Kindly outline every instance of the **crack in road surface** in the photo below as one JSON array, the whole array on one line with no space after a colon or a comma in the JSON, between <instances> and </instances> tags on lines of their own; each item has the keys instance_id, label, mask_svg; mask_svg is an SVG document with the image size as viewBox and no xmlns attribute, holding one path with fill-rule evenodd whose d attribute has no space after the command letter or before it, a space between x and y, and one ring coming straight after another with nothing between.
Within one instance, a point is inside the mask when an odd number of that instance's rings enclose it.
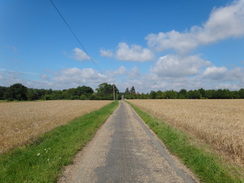
<instances>
[{"instance_id":1,"label":"crack in road surface","mask_svg":"<svg viewBox=\"0 0 244 183\"><path fill-rule=\"evenodd\" d=\"M186 182L188 183L199 182L187 168L179 162L177 158L169 154L166 148L156 136L145 124L141 119L127 103L123 101L121 101L118 108L115 111L107 120L105 124L100 128L92 141L80 152L79 152L74 160L74 164L68 166L64 168L63 175L58 181L60 183L116 183L125 183L129 182L133 183L146 182L158 183L165 182L176 183Z\"/></svg>"}]
</instances>

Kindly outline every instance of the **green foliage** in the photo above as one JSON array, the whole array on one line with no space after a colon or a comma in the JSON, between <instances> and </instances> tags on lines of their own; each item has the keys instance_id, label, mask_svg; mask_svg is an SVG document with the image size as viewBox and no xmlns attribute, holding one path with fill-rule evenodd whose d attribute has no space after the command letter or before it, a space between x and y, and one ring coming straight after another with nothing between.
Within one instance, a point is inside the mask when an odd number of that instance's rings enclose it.
<instances>
[{"instance_id":1,"label":"green foliage","mask_svg":"<svg viewBox=\"0 0 244 183\"><path fill-rule=\"evenodd\" d=\"M134 86L129 89L127 87L124 93L120 93L116 85L105 83L100 84L96 90L96 94L91 87L87 86L78 86L77 88L73 88L61 90L56 90L48 89L50 90L41 89L37 89L27 88L21 84L17 83L9 87L0 87L0 100L6 100L10 101L17 100L30 100L28 101L37 100L59 100L63 99L70 100L114 100L114 92L115 94L115 99L120 100L123 94L125 99L244 99L244 89L240 89L239 91L231 91L227 89L210 90L206 90L202 88L195 90L190 90L182 89L178 92L173 90L161 91L152 91L149 93L143 93L141 94L137 92Z\"/></svg>"},{"instance_id":2,"label":"green foliage","mask_svg":"<svg viewBox=\"0 0 244 183\"><path fill-rule=\"evenodd\" d=\"M238 92L239 97L243 99L244 99L244 89L240 89Z\"/></svg>"},{"instance_id":3,"label":"green foliage","mask_svg":"<svg viewBox=\"0 0 244 183\"><path fill-rule=\"evenodd\" d=\"M206 93L204 89L202 88L201 88L198 90L200 94L200 98L204 98L202 99L206 98Z\"/></svg>"},{"instance_id":4,"label":"green foliage","mask_svg":"<svg viewBox=\"0 0 244 183\"><path fill-rule=\"evenodd\" d=\"M124 97L124 98L129 99L136 99L140 96L136 93L136 90L134 86L132 86L130 90L127 88L126 89L124 95L123 93Z\"/></svg>"},{"instance_id":5,"label":"green foliage","mask_svg":"<svg viewBox=\"0 0 244 183\"><path fill-rule=\"evenodd\" d=\"M201 93L197 90L191 90L187 92L187 98L190 99L200 99L201 97Z\"/></svg>"},{"instance_id":6,"label":"green foliage","mask_svg":"<svg viewBox=\"0 0 244 183\"><path fill-rule=\"evenodd\" d=\"M24 86L21 84L17 83L9 87L0 87L0 100L7 100L11 101L16 100L27 100L31 101L36 100L58 100L62 99L75 100L77 99L88 100L90 99L90 97L94 92L92 88L87 86L78 86L77 88L73 88L62 90L56 90L48 89L50 90L42 89L38 89L28 88Z\"/></svg>"},{"instance_id":7,"label":"green foliage","mask_svg":"<svg viewBox=\"0 0 244 183\"><path fill-rule=\"evenodd\" d=\"M178 95L176 91L172 90L168 90L170 91L166 91L165 94L167 99L177 99L177 95Z\"/></svg>"},{"instance_id":8,"label":"green foliage","mask_svg":"<svg viewBox=\"0 0 244 183\"><path fill-rule=\"evenodd\" d=\"M232 172L230 173L229 169L227 169L223 162L217 155L209 153L202 147L197 147L192 144L189 136L185 133L173 127L159 119L155 118L143 111L137 107L131 104L131 105L139 115L145 122L156 134L164 143L172 153L176 155L181 158L184 163L195 173L202 182L211 183L242 183L241 176L237 171L235 175L232 174L235 168L235 167L232 168Z\"/></svg>"},{"instance_id":9,"label":"green foliage","mask_svg":"<svg viewBox=\"0 0 244 183\"><path fill-rule=\"evenodd\" d=\"M158 94L154 91L151 91L150 94L149 94L151 99L156 99L157 95Z\"/></svg>"},{"instance_id":10,"label":"green foliage","mask_svg":"<svg viewBox=\"0 0 244 183\"><path fill-rule=\"evenodd\" d=\"M179 92L178 98L181 99L185 99L187 96L187 90L185 89L181 89Z\"/></svg>"},{"instance_id":11,"label":"green foliage","mask_svg":"<svg viewBox=\"0 0 244 183\"><path fill-rule=\"evenodd\" d=\"M81 95L80 98L82 100L87 100L88 99L86 95Z\"/></svg>"},{"instance_id":12,"label":"green foliage","mask_svg":"<svg viewBox=\"0 0 244 183\"><path fill-rule=\"evenodd\" d=\"M0 183L26 182L34 183L45 182L56 182L59 175L62 167L71 163L76 153L85 146L86 143L89 142L94 135L96 131L104 122L117 106L119 102L112 102L99 110L92 112L74 120L67 124L63 126L58 127L51 131L38 138L35 143L27 146L7 153L0 156Z\"/></svg>"},{"instance_id":13,"label":"green foliage","mask_svg":"<svg viewBox=\"0 0 244 183\"><path fill-rule=\"evenodd\" d=\"M150 95L149 94L145 94L143 93L139 95L136 96L140 96L137 98L144 99L150 99Z\"/></svg>"},{"instance_id":14,"label":"green foliage","mask_svg":"<svg viewBox=\"0 0 244 183\"><path fill-rule=\"evenodd\" d=\"M4 87L0 86L0 100L5 100L6 98L6 93L7 87Z\"/></svg>"},{"instance_id":15,"label":"green foliage","mask_svg":"<svg viewBox=\"0 0 244 183\"><path fill-rule=\"evenodd\" d=\"M144 93L140 94L138 93L134 94L130 93L128 88L126 88L126 90L124 94L126 99L244 99L244 89L240 89L239 91L231 91L227 89L210 90L206 90L202 88L201 88L197 90L191 90L187 91L186 89L181 89L178 93L178 91L171 90L163 91L158 90L157 92L153 91L149 93L145 94Z\"/></svg>"},{"instance_id":16,"label":"green foliage","mask_svg":"<svg viewBox=\"0 0 244 183\"><path fill-rule=\"evenodd\" d=\"M136 94L136 91L134 86L132 86L130 90L131 95L132 94Z\"/></svg>"},{"instance_id":17,"label":"green foliage","mask_svg":"<svg viewBox=\"0 0 244 183\"><path fill-rule=\"evenodd\" d=\"M5 91L6 93L6 99L10 101L16 100L20 101L23 100L27 100L27 87L26 87L23 85L19 83L17 83L12 85Z\"/></svg>"},{"instance_id":18,"label":"green foliage","mask_svg":"<svg viewBox=\"0 0 244 183\"><path fill-rule=\"evenodd\" d=\"M164 97L163 92L159 90L156 92L156 99L163 99Z\"/></svg>"},{"instance_id":19,"label":"green foliage","mask_svg":"<svg viewBox=\"0 0 244 183\"><path fill-rule=\"evenodd\" d=\"M113 100L114 94L117 99L117 97L116 97L119 93L119 91L116 86L117 85L114 85L106 83L102 83L102 85L101 83L97 89L96 89L98 98L102 99L103 100Z\"/></svg>"},{"instance_id":20,"label":"green foliage","mask_svg":"<svg viewBox=\"0 0 244 183\"><path fill-rule=\"evenodd\" d=\"M130 92L128 88L127 87L124 94L129 94Z\"/></svg>"},{"instance_id":21,"label":"green foliage","mask_svg":"<svg viewBox=\"0 0 244 183\"><path fill-rule=\"evenodd\" d=\"M94 92L92 88L87 86L79 86L76 88L72 88L65 90L62 91L62 98L67 99L75 100L76 99L89 99L89 98ZM83 94L85 97L80 98Z\"/></svg>"}]
</instances>

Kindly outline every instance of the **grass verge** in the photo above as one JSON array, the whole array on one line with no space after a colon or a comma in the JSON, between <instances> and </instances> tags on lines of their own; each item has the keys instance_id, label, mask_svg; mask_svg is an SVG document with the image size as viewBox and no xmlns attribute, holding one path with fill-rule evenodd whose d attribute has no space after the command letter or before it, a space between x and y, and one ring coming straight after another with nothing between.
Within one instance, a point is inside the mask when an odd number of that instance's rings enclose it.
<instances>
[{"instance_id":1,"label":"grass verge","mask_svg":"<svg viewBox=\"0 0 244 183\"><path fill-rule=\"evenodd\" d=\"M62 167L71 163L76 153L89 141L90 141L95 134L96 131L105 121L112 113L118 105L118 102L113 102L98 110L84 115L78 118L73 120L67 124L63 126L58 127L46 133L37 139L33 144L11 151L0 156L0 183L29 182L33 183L38 182L56 182L59 175Z\"/></svg>"},{"instance_id":2,"label":"grass verge","mask_svg":"<svg viewBox=\"0 0 244 183\"><path fill-rule=\"evenodd\" d=\"M242 175L235 176L231 173L230 173L217 155L211 153L207 153L203 148L194 146L191 142L190 138L187 134L169 125L161 120L154 117L146 113L136 106L130 103L130 104L138 114L145 122L155 133L164 143L170 151L181 159L187 167L188 167L197 175L201 182L212 183L243 183L244 181L241 176Z\"/></svg>"}]
</instances>

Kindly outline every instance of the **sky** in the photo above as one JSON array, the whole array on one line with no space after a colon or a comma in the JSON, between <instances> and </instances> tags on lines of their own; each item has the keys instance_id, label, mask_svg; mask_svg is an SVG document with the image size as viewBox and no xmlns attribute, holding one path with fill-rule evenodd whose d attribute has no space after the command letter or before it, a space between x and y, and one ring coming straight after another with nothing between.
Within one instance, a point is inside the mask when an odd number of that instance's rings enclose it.
<instances>
[{"instance_id":1,"label":"sky","mask_svg":"<svg viewBox=\"0 0 244 183\"><path fill-rule=\"evenodd\" d=\"M202 88L207 89L223 89L238 90L244 87L244 0L145 0L91 0L87 1L73 0L52 0L82 45L82 47L49 0L0 0L0 86L9 86L16 83L21 83L29 88L60 89L74 88L82 85L91 86L94 90L100 84L105 82L110 84L114 83L122 93L127 88L134 86L138 93L162 90L160 91L185 89L190 90Z\"/></svg>"}]
</instances>

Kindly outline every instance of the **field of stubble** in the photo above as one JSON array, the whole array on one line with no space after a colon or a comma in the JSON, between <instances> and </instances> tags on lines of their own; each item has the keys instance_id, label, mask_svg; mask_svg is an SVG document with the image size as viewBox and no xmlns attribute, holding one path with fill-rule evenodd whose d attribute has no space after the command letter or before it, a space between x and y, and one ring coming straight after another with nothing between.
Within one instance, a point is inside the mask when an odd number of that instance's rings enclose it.
<instances>
[{"instance_id":1,"label":"field of stubble","mask_svg":"<svg viewBox=\"0 0 244 183\"><path fill-rule=\"evenodd\" d=\"M172 125L185 131L189 134L194 136L201 140L202 140L209 144L221 153L223 153L228 156L233 160L243 165L244 163L244 100L130 100L128 101L155 116L164 120Z\"/></svg>"},{"instance_id":2,"label":"field of stubble","mask_svg":"<svg viewBox=\"0 0 244 183\"><path fill-rule=\"evenodd\" d=\"M20 102L0 103L0 153L6 152L6 151L15 147L20 146L26 143L32 142L35 138L44 133L58 126L63 125L73 119L82 115L98 109L111 102L112 101L75 101L64 100L60 101L49 101L27 102Z\"/></svg>"}]
</instances>

